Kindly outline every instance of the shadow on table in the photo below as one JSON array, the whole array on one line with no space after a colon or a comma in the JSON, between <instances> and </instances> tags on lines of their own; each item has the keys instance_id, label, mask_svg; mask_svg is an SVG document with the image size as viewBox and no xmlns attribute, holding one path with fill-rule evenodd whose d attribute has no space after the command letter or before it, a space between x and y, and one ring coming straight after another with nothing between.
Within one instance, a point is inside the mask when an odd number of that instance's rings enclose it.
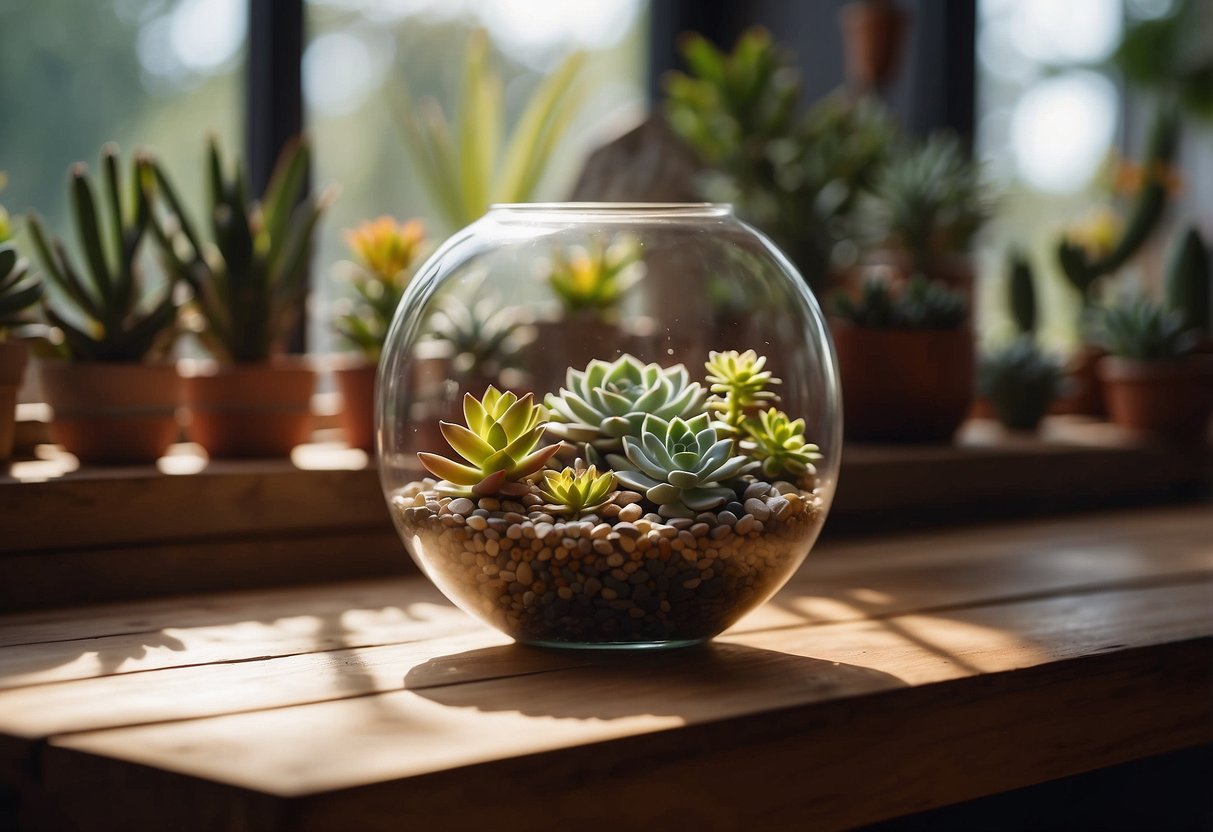
<instances>
[{"instance_id":1,"label":"shadow on table","mask_svg":"<svg viewBox=\"0 0 1213 832\"><path fill-rule=\"evenodd\" d=\"M907 686L903 681L882 671L728 643L713 643L677 650L641 653L566 651L511 645L479 649L432 659L407 673L405 688L442 705L492 711L510 711L532 716L609 720L638 715L677 716L691 721L736 714L750 706L763 710L841 696L851 696Z\"/></svg>"}]
</instances>

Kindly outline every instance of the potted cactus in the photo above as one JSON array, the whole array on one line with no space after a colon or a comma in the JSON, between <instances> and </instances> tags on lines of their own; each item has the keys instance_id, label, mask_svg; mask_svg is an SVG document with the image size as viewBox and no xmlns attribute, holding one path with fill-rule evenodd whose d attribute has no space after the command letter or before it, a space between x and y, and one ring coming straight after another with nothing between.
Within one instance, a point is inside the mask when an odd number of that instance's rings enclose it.
<instances>
[{"instance_id":1,"label":"potted cactus","mask_svg":"<svg viewBox=\"0 0 1213 832\"><path fill-rule=\"evenodd\" d=\"M25 343L11 337L23 328L34 323L30 313L42 297L43 287L38 278L30 273L26 261L18 257L16 248L8 239L8 217L0 205L0 461L9 459L12 454L15 429L15 410L17 391L21 387L28 358L28 350Z\"/></svg>"},{"instance_id":2,"label":"potted cactus","mask_svg":"<svg viewBox=\"0 0 1213 832\"><path fill-rule=\"evenodd\" d=\"M426 451L417 455L432 477L410 483L391 496L392 515L432 577L449 596L516 638L535 644L574 646L668 646L691 643L714 635L772 592L796 565L796 553L816 534L825 511L814 481L818 448L806 440L804 423L776 409L775 380L755 352L711 354L703 386L685 367L644 364L627 353L612 361L592 360L583 370L568 369L566 386L546 396L546 404L490 386L480 398L467 394L463 401L462 423L443 422L440 430L458 459Z\"/></svg>"},{"instance_id":3,"label":"potted cactus","mask_svg":"<svg viewBox=\"0 0 1213 832\"><path fill-rule=\"evenodd\" d=\"M834 297L836 319L832 331L837 351L845 409L844 430L848 438L885 441L948 441L965 418L971 402L975 359L972 333L967 325L967 307L962 294L918 275L896 290L887 280L869 279L864 285L858 302L842 292Z\"/></svg>"},{"instance_id":4,"label":"potted cactus","mask_svg":"<svg viewBox=\"0 0 1213 832\"><path fill-rule=\"evenodd\" d=\"M339 363L334 369L334 375L343 399L342 423L349 445L368 451L374 450L373 407L375 375L388 327L425 246L423 225L417 220L401 223L389 216L383 216L346 232L345 239L354 257L354 262L342 263L339 278L353 290L353 297L344 300L334 320L335 331L358 352L354 361Z\"/></svg>"},{"instance_id":5,"label":"potted cactus","mask_svg":"<svg viewBox=\"0 0 1213 832\"><path fill-rule=\"evenodd\" d=\"M1056 398L1064 388L1065 379L1060 362L1043 353L1036 344L1032 334L1021 334L1007 346L987 353L979 362L977 374L977 393L989 401L996 417L1007 428L1014 431L1035 432Z\"/></svg>"},{"instance_id":6,"label":"potted cactus","mask_svg":"<svg viewBox=\"0 0 1213 832\"><path fill-rule=\"evenodd\" d=\"M1196 331L1185 328L1184 314L1142 297L1119 302L1102 311L1097 320L1095 337L1108 354L1099 362L1098 370L1110 416L1115 423L1133 430L1154 431L1181 439L1198 439L1206 434L1213 405L1213 356L1192 353L1200 337Z\"/></svg>"},{"instance_id":7,"label":"potted cactus","mask_svg":"<svg viewBox=\"0 0 1213 832\"><path fill-rule=\"evenodd\" d=\"M228 177L217 142L212 138L208 150L209 203L206 224L213 230L213 242L204 242L162 166L153 165L155 177L168 211L167 220L154 216L152 226L170 271L191 286L198 336L220 365L185 377L185 396L190 415L190 436L214 457L284 456L311 436L310 401L314 386L314 369L304 360L283 354L306 295L311 242L317 222L331 199L330 192L303 200L310 153L301 140L286 147L260 200L249 199L241 165Z\"/></svg>"},{"instance_id":8,"label":"potted cactus","mask_svg":"<svg viewBox=\"0 0 1213 832\"><path fill-rule=\"evenodd\" d=\"M85 463L145 463L157 460L178 437L177 409L180 401L180 380L172 363L159 361L175 333L178 310L172 279L158 289L147 288L141 262L152 210L150 161L142 156L132 163L129 186L123 186L118 148L110 143L102 149L101 164L107 221L103 221L85 165L76 163L70 170L70 199L84 266L71 255L61 240L49 234L37 216L29 217L29 233L53 292L43 299L44 317L57 329L59 360L42 360L39 367L42 389L54 413L51 429L53 438Z\"/></svg>"},{"instance_id":9,"label":"potted cactus","mask_svg":"<svg viewBox=\"0 0 1213 832\"><path fill-rule=\"evenodd\" d=\"M1210 252L1199 232L1194 226L1184 232L1176 242L1168 259L1164 279L1164 291L1167 305L1182 315L1184 327L1197 333L1199 339L1194 351L1213 354L1213 323L1211 319L1211 305L1213 301L1213 273L1210 269Z\"/></svg>"}]
</instances>

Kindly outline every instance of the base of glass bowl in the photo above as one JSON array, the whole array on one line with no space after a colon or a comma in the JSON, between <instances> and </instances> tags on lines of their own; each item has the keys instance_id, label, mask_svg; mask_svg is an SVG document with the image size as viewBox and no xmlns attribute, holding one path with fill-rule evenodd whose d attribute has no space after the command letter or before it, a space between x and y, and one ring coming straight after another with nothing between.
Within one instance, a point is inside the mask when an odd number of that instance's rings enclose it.
<instances>
[{"instance_id":1,"label":"base of glass bowl","mask_svg":"<svg viewBox=\"0 0 1213 832\"><path fill-rule=\"evenodd\" d=\"M711 639L706 638L643 642L573 642L538 640L530 640L519 642L527 646L567 650L610 651L615 652L640 651L655 651L685 648L704 644Z\"/></svg>"}]
</instances>

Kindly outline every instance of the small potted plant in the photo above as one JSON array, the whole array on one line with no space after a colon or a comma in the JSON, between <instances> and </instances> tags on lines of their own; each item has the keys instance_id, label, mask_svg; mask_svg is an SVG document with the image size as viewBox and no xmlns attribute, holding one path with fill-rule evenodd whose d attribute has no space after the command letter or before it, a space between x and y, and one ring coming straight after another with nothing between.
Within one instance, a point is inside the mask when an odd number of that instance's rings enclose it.
<instances>
[{"instance_id":1,"label":"small potted plant","mask_svg":"<svg viewBox=\"0 0 1213 832\"><path fill-rule=\"evenodd\" d=\"M219 367L185 377L185 395L190 414L190 436L214 457L284 456L310 437L314 370L305 360L284 355L287 340L297 323L306 292L311 243L316 224L331 199L331 192L303 199L310 154L304 141L286 147L260 200L249 199L241 165L227 177L218 143L211 139L208 150L210 192L206 223L213 231L213 242L204 242L162 166L152 166L171 221L157 219L152 223L168 268L194 290L192 308L202 342L219 363Z\"/></svg>"},{"instance_id":2,"label":"small potted plant","mask_svg":"<svg viewBox=\"0 0 1213 832\"><path fill-rule=\"evenodd\" d=\"M963 295L918 275L896 290L888 280L868 279L857 302L842 292L835 296L836 321L832 331L837 352L845 408L844 431L848 438L885 441L948 441L965 418L972 400L974 348Z\"/></svg>"},{"instance_id":3,"label":"small potted plant","mask_svg":"<svg viewBox=\"0 0 1213 832\"><path fill-rule=\"evenodd\" d=\"M25 343L12 337L22 329L35 323L30 313L42 297L43 288L39 279L30 273L26 261L20 258L14 245L8 241L8 217L0 205L0 461L9 459L12 453L15 430L15 410L17 391L21 387L28 358L28 349Z\"/></svg>"},{"instance_id":4,"label":"small potted plant","mask_svg":"<svg viewBox=\"0 0 1213 832\"><path fill-rule=\"evenodd\" d=\"M342 264L341 279L353 289L353 298L346 301L334 319L334 328L343 339L357 350L357 360L342 363L334 368L334 375L343 400L342 423L349 445L368 451L373 450L373 401L376 369L388 328L425 245L423 225L417 219L400 224L391 216L382 216L347 232L345 238L356 262Z\"/></svg>"},{"instance_id":5,"label":"small potted plant","mask_svg":"<svg viewBox=\"0 0 1213 832\"><path fill-rule=\"evenodd\" d=\"M76 231L84 257L82 267L59 238L49 235L38 216L31 216L27 227L49 283L57 291L44 297L44 317L57 329L59 358L38 362L42 389L54 413L51 429L54 439L85 463L144 463L156 461L178 437L177 409L180 401L180 380L173 364L159 361L175 333L178 311L172 278L158 289L147 288L141 262L151 214L151 179L147 157L134 160L129 185L121 179L119 148L108 143L101 152L101 170L108 218L104 223L84 164L75 164L70 171L70 195ZM128 203L121 194L131 193Z\"/></svg>"},{"instance_id":6,"label":"small potted plant","mask_svg":"<svg viewBox=\"0 0 1213 832\"><path fill-rule=\"evenodd\" d=\"M1064 376L1061 364L1041 351L1031 334L1021 334L1008 345L984 355L978 366L977 385L979 394L988 399L998 420L1011 431L1035 432L1064 385Z\"/></svg>"},{"instance_id":7,"label":"small potted plant","mask_svg":"<svg viewBox=\"0 0 1213 832\"><path fill-rule=\"evenodd\" d=\"M1196 439L1206 434L1213 405L1213 356L1193 354L1192 349L1198 342L1198 333L1184 327L1184 315L1142 297L1119 302L1102 311L1095 329L1098 342L1109 353L1099 362L1098 370L1110 416L1115 423L1130 429L1158 432L1178 439Z\"/></svg>"}]
</instances>

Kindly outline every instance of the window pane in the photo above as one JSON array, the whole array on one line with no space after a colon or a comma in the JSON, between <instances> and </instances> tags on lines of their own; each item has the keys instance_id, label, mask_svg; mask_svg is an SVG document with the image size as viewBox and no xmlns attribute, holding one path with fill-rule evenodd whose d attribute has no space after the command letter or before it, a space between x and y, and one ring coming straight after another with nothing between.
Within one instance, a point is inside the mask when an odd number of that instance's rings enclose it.
<instances>
[{"instance_id":1,"label":"window pane","mask_svg":"<svg viewBox=\"0 0 1213 832\"><path fill-rule=\"evenodd\" d=\"M383 214L424 218L431 237L438 242L455 229L442 222L407 152L397 108L405 86L414 100L432 96L449 117L456 112L466 46L473 30L484 27L492 44L489 61L502 80L505 133L507 137L538 82L574 48L589 52L577 95L581 102L536 194L541 201L566 199L587 152L634 124L644 105L647 4L638 0L581 0L571 4L546 0L308 0L308 31L310 36L303 67L308 122L316 147L315 181L318 186L340 183L341 196L325 219L314 278L318 300L336 296L330 265L348 257L341 232L364 220ZM346 348L333 342L326 303L315 308L308 342L312 351Z\"/></svg>"}]
</instances>

